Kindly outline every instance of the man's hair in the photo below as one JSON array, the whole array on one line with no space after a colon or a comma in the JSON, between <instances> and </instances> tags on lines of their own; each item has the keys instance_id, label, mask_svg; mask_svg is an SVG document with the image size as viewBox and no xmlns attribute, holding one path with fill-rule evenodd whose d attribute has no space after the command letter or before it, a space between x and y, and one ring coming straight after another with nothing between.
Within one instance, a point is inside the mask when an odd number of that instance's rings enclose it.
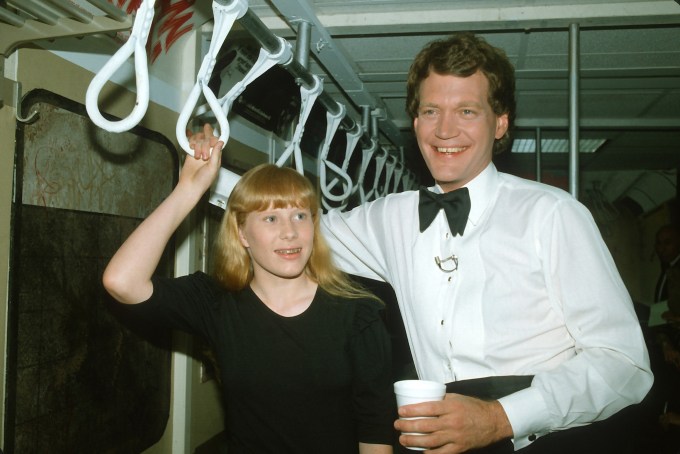
<instances>
[{"instance_id":1,"label":"man's hair","mask_svg":"<svg viewBox=\"0 0 680 454\"><path fill-rule=\"evenodd\" d=\"M249 213L275 208L297 207L310 210L314 226L313 249L305 271L321 288L333 295L351 298L377 298L363 289L333 265L330 249L320 232L319 222L320 216L319 200L315 189L310 180L293 169L272 164L262 164L247 171L238 181L229 197L226 210L221 223L215 250L215 277L225 288L231 291L241 290L253 280L253 268L250 256L240 239L239 230L244 224Z\"/></svg>"},{"instance_id":2,"label":"man's hair","mask_svg":"<svg viewBox=\"0 0 680 454\"><path fill-rule=\"evenodd\" d=\"M508 114L508 129L503 137L494 141L494 154L502 152L508 147L511 141L510 132L514 123L516 112L514 68L503 50L492 46L483 39L469 32L459 32L445 39L436 40L427 44L415 58L409 70L407 85L406 110L412 119L417 118L420 101L419 89L422 82L432 72L443 75L453 75L459 77L468 77L479 71L487 78L489 85L489 96L488 101L494 113L498 116Z\"/></svg>"}]
</instances>

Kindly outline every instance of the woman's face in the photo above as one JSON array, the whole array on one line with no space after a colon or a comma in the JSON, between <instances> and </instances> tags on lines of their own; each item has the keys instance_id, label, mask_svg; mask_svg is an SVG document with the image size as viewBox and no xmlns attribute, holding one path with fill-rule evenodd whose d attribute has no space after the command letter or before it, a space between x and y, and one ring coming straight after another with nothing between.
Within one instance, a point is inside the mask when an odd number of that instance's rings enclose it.
<instances>
[{"instance_id":1,"label":"woman's face","mask_svg":"<svg viewBox=\"0 0 680 454\"><path fill-rule=\"evenodd\" d=\"M289 206L285 208L269 208L265 210L252 212L248 214L244 223L239 230L241 242L249 251L252 260L255 279L275 277L283 279L294 279L302 275L312 252L314 235L314 225L310 209Z\"/></svg>"}]
</instances>

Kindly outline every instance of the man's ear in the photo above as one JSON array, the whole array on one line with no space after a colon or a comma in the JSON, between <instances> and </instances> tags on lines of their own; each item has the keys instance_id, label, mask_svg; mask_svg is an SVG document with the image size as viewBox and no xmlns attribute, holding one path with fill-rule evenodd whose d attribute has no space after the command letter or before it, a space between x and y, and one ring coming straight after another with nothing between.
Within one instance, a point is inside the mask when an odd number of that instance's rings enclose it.
<instances>
[{"instance_id":1,"label":"man's ear","mask_svg":"<svg viewBox=\"0 0 680 454\"><path fill-rule=\"evenodd\" d=\"M501 115L496 118L496 123L495 138L498 139L502 138L508 130L509 122L507 112L506 114Z\"/></svg>"}]
</instances>

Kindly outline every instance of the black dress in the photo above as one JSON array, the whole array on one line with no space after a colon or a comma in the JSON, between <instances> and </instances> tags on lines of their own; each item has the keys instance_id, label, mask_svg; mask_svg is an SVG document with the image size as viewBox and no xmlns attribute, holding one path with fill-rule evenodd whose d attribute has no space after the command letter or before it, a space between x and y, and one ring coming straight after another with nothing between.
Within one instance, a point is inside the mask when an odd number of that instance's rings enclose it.
<instances>
[{"instance_id":1,"label":"black dress","mask_svg":"<svg viewBox=\"0 0 680 454\"><path fill-rule=\"evenodd\" d=\"M239 292L228 292L209 276L201 272L175 279L153 278L153 297L142 303L125 307L149 320L203 337L211 347L219 365L226 409L226 428L229 453L327 453L347 454L358 452L358 442L392 445L394 433L395 405L392 392L389 337L381 317L382 306L377 301L337 298L319 288L309 308L298 316L283 317L270 310L248 287Z\"/></svg>"}]
</instances>

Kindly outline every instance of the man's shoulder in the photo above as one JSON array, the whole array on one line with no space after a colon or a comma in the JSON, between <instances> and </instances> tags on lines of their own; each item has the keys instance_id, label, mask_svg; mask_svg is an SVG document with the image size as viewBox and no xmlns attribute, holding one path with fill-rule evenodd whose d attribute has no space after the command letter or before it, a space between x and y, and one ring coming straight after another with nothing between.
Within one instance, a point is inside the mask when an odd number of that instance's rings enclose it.
<instances>
[{"instance_id":1,"label":"man's shoulder","mask_svg":"<svg viewBox=\"0 0 680 454\"><path fill-rule=\"evenodd\" d=\"M396 193L391 193L385 196L369 201L363 203L351 209L347 212L369 211L384 210L386 209L390 211L397 209L405 209L412 206L417 206L418 200L418 191L414 190L409 190Z\"/></svg>"},{"instance_id":2,"label":"man's shoulder","mask_svg":"<svg viewBox=\"0 0 680 454\"><path fill-rule=\"evenodd\" d=\"M575 200L572 195L563 189L552 185L516 176L511 174L499 172L499 179L503 192L513 192L515 196L519 194L523 194L528 197L543 198L552 199L553 201L564 200Z\"/></svg>"}]
</instances>

